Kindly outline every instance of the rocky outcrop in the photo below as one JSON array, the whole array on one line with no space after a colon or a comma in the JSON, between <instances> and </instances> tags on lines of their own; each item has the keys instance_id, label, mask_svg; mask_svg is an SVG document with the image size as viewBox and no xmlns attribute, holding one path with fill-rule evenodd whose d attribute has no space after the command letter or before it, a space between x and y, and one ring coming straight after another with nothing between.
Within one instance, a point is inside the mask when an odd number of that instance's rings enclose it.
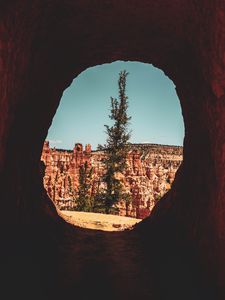
<instances>
[{"instance_id":1,"label":"rocky outcrop","mask_svg":"<svg viewBox=\"0 0 225 300\"><path fill-rule=\"evenodd\" d=\"M161 145L143 144L133 144L127 158L127 168L123 174L118 174L119 178L123 184L124 193L128 193L131 197L130 203L126 205L126 201L122 199L118 202L119 215L140 218L144 218L148 216L156 203L171 187L176 172L182 161L182 147ZM73 151L54 149L50 149L48 141L45 141L43 148L41 159L46 165L45 175L43 179L45 188L49 196L60 209L68 210L76 208L76 199L78 196L80 167L86 162L93 171L89 193L93 198L99 191L105 187L102 181L102 177L105 173L103 161L105 155L103 151L91 151L91 145L86 145L84 151L82 144L75 144Z\"/></svg>"}]
</instances>

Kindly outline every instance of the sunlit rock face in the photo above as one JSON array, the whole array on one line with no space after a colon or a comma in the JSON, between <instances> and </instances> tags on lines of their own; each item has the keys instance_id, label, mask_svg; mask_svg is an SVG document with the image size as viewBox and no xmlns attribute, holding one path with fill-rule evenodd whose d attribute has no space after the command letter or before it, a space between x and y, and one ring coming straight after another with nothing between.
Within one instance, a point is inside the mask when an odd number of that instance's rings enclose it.
<instances>
[{"instance_id":1,"label":"sunlit rock face","mask_svg":"<svg viewBox=\"0 0 225 300\"><path fill-rule=\"evenodd\" d=\"M133 144L127 156L127 167L122 174L115 174L122 184L124 193L128 193L131 198L130 203L126 205L126 200L120 199L117 205L119 209L118 215L140 218L144 218L148 216L156 203L171 187L176 172L182 161L182 147L174 146L143 144ZM57 149L51 149L47 140L44 144L41 159L46 165L44 180L44 186L49 196L58 207L63 210L70 210L76 208L76 199L78 196L80 167L87 162L89 169L92 168L93 172L91 180L91 184L88 195L93 197L105 188L102 178L105 173L105 167L103 161L105 154L103 151L91 151L91 145L87 144L83 151L83 144L76 144L73 151L69 151Z\"/></svg>"},{"instance_id":2,"label":"sunlit rock face","mask_svg":"<svg viewBox=\"0 0 225 300\"><path fill-rule=\"evenodd\" d=\"M225 140L225 20L224 16L225 4L223 0L146 0L70 1L13 0L0 2L0 173L1 229L6 231L6 238L1 240L1 250L5 249L1 266L9 285L2 284L8 293L16 289L19 298L30 299L26 289L38 291L42 285L49 290L48 297L38 293L37 299L55 299L60 295L65 298L65 292L81 299L84 292L93 298L98 298L101 291L100 281L109 291L107 295L116 296L145 299L152 297L158 299L195 299L197 294L199 299L225 298L225 159L224 150ZM77 239L77 230L69 228L61 220L43 188L40 160L43 144L64 90L68 87L76 76L89 67L117 60L129 60L150 63L164 71L174 83L180 100L185 124L184 157L171 189L153 209L150 217L140 222L134 232L141 240L136 244L130 235L125 234L120 243L116 243L116 237L103 238L96 248L97 239L91 238L82 243L82 239ZM83 245L83 250L66 246L61 237L67 237L69 231L75 246ZM108 260L109 248L114 249L118 244L117 255ZM19 271L25 269L25 264L19 263L22 258L27 262L27 276L23 277ZM149 255L148 240L155 248L155 254ZM151 271L155 262L159 265L154 274L146 273ZM86 257L92 253L93 260L84 261L82 254ZM150 287L152 282L160 285L152 292ZM33 252L36 265L28 261ZM209 290L212 285L217 291L210 295ZM105 253L105 266L99 257ZM31 285L30 278L35 278L36 286ZM202 275L195 272L194 266L200 270ZM122 251L126 239L127 251ZM56 271L50 261L57 264ZM87 290L87 280L92 288ZM145 263L138 266L140 259ZM178 256L173 254L179 248ZM25 237L26 230L31 231ZM66 253L56 251L64 249ZM189 255L192 249L194 256ZM141 272L143 265L145 272Z\"/></svg>"}]
</instances>

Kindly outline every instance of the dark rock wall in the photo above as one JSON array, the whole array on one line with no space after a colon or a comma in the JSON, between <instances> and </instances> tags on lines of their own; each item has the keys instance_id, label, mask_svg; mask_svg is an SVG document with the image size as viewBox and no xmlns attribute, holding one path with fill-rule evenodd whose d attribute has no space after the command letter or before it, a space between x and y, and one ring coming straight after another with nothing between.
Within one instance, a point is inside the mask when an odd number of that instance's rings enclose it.
<instances>
[{"instance_id":1,"label":"dark rock wall","mask_svg":"<svg viewBox=\"0 0 225 300\"><path fill-rule=\"evenodd\" d=\"M224 290L225 264L225 138L225 77L224 73L225 57L225 2L221 0L198 0L118 1L69 1L13 0L15 1L1 1L0 10L0 178L1 217L4 228L14 228L20 226L35 224L46 224L45 231L52 230L52 223L58 224L57 229L64 231L70 230L60 220L44 193L41 181L39 162L43 143L61 97L64 90L81 71L90 66L116 60L136 60L153 64L161 69L174 81L181 104L185 125L184 162L176 177L174 187L155 209L151 217L139 225L136 231L141 232L148 239L150 234L163 234L166 225L166 235L173 244L174 230L179 228L193 249L209 282L214 282L221 296ZM57 238L59 231L54 231L53 237Z\"/></svg>"}]
</instances>

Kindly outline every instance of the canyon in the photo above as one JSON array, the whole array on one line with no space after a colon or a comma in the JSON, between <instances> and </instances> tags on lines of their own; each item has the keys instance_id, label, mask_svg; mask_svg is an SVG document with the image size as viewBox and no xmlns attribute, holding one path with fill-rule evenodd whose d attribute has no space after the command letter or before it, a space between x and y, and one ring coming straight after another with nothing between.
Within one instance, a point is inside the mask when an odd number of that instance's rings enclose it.
<instances>
[{"instance_id":1,"label":"canyon","mask_svg":"<svg viewBox=\"0 0 225 300\"><path fill-rule=\"evenodd\" d=\"M148 216L159 199L170 189L176 173L182 161L183 148L179 146L174 146L151 144L131 144L130 148L126 161L127 167L123 173L115 174L122 183L124 193L129 194L131 198L128 204L124 199L120 199L117 205L119 215L143 219ZM105 188L102 178L105 172L103 160L106 157L104 151L91 151L91 145L87 144L84 149L82 144L76 143L73 150L67 150L50 148L48 140L44 144L41 159L45 165L45 174L43 180L44 186L49 196L60 210L76 210L76 199L78 196L80 167L87 163L89 170L92 169L92 173L88 195L93 197Z\"/></svg>"}]
</instances>

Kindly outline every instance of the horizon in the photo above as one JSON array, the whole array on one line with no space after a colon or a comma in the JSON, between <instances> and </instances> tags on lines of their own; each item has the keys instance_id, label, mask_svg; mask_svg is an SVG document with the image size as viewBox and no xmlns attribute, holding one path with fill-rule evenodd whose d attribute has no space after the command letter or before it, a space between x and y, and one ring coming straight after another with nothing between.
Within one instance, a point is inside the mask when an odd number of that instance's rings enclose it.
<instances>
[{"instance_id":1,"label":"horizon","mask_svg":"<svg viewBox=\"0 0 225 300\"><path fill-rule=\"evenodd\" d=\"M83 148L84 147L89 144L90 145L91 145L91 151L103 151L105 150L100 150L92 148L92 146L90 143L84 144L83 144L79 142L75 142L74 145L74 147L71 149L62 148L58 147L52 147L51 148L50 143L49 143L49 147L52 149L54 149L60 151L73 151L73 150L76 144L82 144ZM171 147L175 147L179 148L177 147L183 148L183 145L179 145L165 144L149 143L130 143L128 144L135 145L149 145L154 146ZM49 142L50 141L46 140L45 141L45 142Z\"/></svg>"},{"instance_id":2,"label":"horizon","mask_svg":"<svg viewBox=\"0 0 225 300\"><path fill-rule=\"evenodd\" d=\"M138 62L131 62L118 61L108 64L99 65L87 69L79 74L73 81L69 87L64 91L46 138L49 142L51 148L58 148L71 151L76 143L80 143L83 145L90 144L95 150L98 144L105 145L106 135L103 125L112 123L108 117L111 107L110 97L118 98L118 75L121 70L125 70L130 73L127 77L126 95L128 96L128 114L131 118L129 129L132 133L130 143L170 145L171 146L183 146L184 130L184 125L179 98L177 96L174 83L159 69L149 64Z\"/></svg>"}]
</instances>

